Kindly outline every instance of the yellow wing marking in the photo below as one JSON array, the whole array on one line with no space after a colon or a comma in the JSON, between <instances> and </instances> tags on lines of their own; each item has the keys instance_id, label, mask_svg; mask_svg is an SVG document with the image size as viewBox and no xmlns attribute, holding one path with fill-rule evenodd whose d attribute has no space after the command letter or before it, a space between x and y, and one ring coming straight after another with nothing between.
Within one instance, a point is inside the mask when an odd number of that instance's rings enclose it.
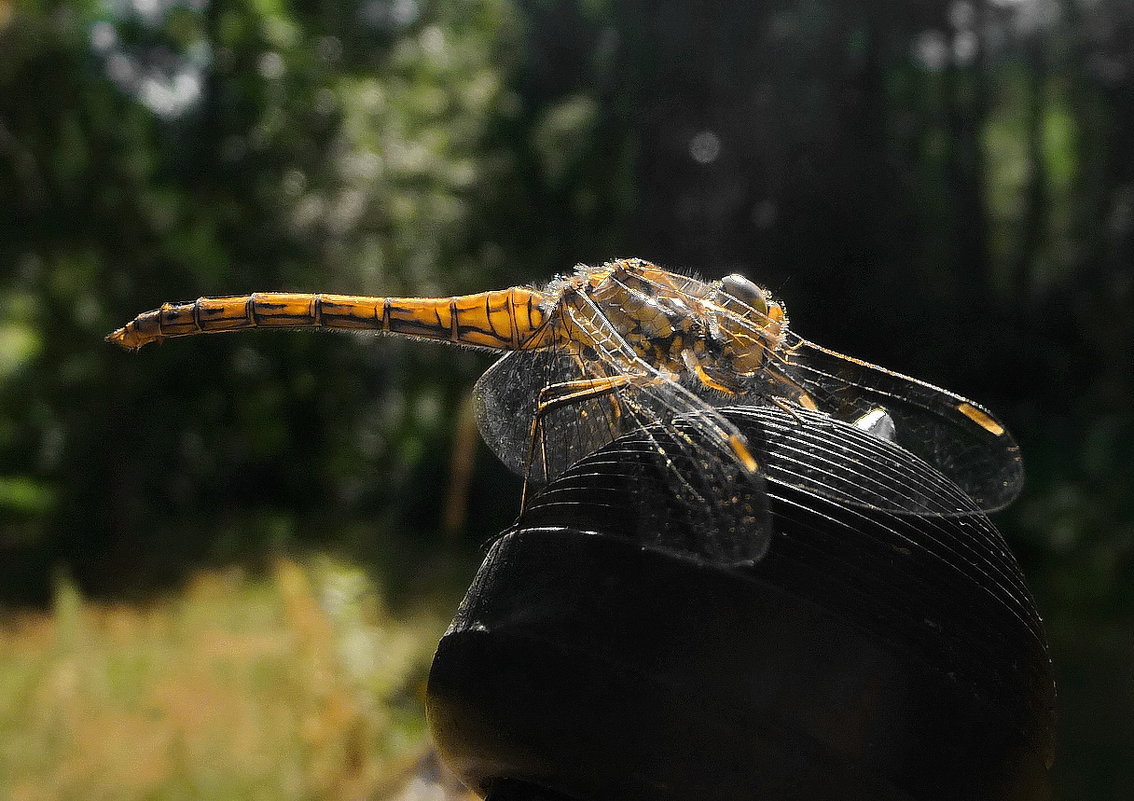
<instances>
[{"instance_id":1,"label":"yellow wing marking","mask_svg":"<svg viewBox=\"0 0 1134 801\"><path fill-rule=\"evenodd\" d=\"M999 423L986 413L980 409L967 402L964 402L957 405L956 409L971 420L995 436L1001 436L1006 433L1005 429Z\"/></svg>"}]
</instances>

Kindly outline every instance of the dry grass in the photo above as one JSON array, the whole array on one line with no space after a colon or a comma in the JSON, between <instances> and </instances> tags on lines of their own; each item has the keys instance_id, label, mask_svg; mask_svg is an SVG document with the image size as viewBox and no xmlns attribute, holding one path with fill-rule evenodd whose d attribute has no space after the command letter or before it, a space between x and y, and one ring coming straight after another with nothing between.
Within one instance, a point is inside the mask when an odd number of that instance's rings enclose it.
<instances>
[{"instance_id":1,"label":"dry grass","mask_svg":"<svg viewBox=\"0 0 1134 801\"><path fill-rule=\"evenodd\" d=\"M406 795L404 787L428 748L420 697L431 654L446 622L442 615L425 611L393 618L362 571L324 561L304 567L282 560L268 578L252 579L237 571L201 574L179 596L142 608L89 604L68 584L59 585L53 614L23 617L0 626L0 801L167 799L370 799Z\"/></svg>"}]
</instances>

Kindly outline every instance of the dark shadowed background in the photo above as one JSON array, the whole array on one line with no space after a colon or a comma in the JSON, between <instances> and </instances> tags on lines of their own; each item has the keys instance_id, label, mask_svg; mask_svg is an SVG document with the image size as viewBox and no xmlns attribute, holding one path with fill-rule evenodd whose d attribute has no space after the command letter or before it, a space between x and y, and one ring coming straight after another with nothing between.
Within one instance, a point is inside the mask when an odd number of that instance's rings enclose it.
<instances>
[{"instance_id":1,"label":"dark shadowed background","mask_svg":"<svg viewBox=\"0 0 1134 801\"><path fill-rule=\"evenodd\" d=\"M1018 504L996 517L1021 560L1048 623L1061 693L1057 799L1125 799L1134 780L1134 24L1131 0L806 0L802 2L586 0L360 0L225 2L218 0L0 1L0 597L9 610L57 606L61 575L86 598L137 603L174 591L199 569L265 565L281 554L333 552L399 588L419 585L424 567L455 560L470 577L477 546L513 519L520 483L471 439L467 392L490 358L428 344L304 333L200 337L126 356L101 342L105 333L164 301L274 289L392 295L445 295L545 281L579 263L632 255L713 278L739 270L782 297L801 336L942 385L986 404L1007 420L1022 445L1030 480Z\"/></svg>"}]
</instances>

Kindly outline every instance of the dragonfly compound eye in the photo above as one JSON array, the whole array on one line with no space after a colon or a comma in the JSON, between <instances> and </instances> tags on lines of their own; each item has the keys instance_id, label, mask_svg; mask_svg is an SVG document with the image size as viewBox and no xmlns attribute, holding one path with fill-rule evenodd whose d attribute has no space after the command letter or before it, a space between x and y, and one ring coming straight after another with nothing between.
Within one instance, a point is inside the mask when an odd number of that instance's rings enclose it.
<instances>
[{"instance_id":1,"label":"dragonfly compound eye","mask_svg":"<svg viewBox=\"0 0 1134 801\"><path fill-rule=\"evenodd\" d=\"M734 298L743 302L762 314L766 314L768 310L766 295L765 291L743 275L737 274L730 274L722 279L720 283L723 290Z\"/></svg>"}]
</instances>

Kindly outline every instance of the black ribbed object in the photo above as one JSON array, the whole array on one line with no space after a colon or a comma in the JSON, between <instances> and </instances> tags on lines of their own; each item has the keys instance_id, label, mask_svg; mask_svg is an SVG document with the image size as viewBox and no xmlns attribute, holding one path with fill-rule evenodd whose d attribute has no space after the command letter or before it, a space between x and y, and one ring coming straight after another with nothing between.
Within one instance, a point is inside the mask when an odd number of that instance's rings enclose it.
<instances>
[{"instance_id":1,"label":"black ribbed object","mask_svg":"<svg viewBox=\"0 0 1134 801\"><path fill-rule=\"evenodd\" d=\"M1046 774L1053 752L1054 684L1041 624L1023 579L999 532L976 510L942 518L859 509L777 481L776 454L845 458L847 472L862 471L864 453L840 457L837 428L826 444L779 409L747 409L728 416L751 437L771 442L768 490L775 532L769 553L755 565L723 565L691 550L651 545L639 522L643 496L656 512L664 506L664 487L640 438L630 435L580 462L534 498L518 524L494 544L436 654L428 686L428 714L442 759L470 786L496 799L574 799L578 801L759 800L1029 801L1046 797ZM885 460L894 446L867 436L865 447ZM717 536L713 531L689 531L689 539ZM921 485L938 480L926 465Z\"/></svg>"}]
</instances>

